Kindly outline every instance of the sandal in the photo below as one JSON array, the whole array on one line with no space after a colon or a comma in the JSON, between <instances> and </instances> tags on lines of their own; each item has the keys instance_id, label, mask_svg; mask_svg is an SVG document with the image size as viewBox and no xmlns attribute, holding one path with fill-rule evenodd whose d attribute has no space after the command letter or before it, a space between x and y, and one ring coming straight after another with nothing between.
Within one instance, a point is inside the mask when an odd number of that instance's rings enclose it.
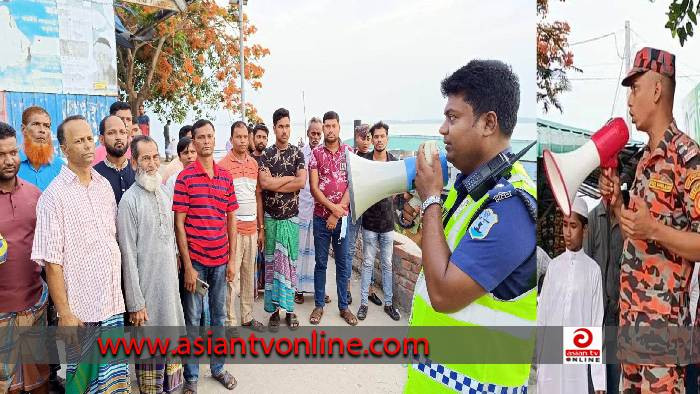
<instances>
[{"instance_id":1,"label":"sandal","mask_svg":"<svg viewBox=\"0 0 700 394\"><path fill-rule=\"evenodd\" d=\"M254 319L252 319L252 320L248 322L241 325L242 327L250 329L257 332L263 332L264 330L264 325L260 322Z\"/></svg>"},{"instance_id":2,"label":"sandal","mask_svg":"<svg viewBox=\"0 0 700 394\"><path fill-rule=\"evenodd\" d=\"M299 292L296 292L294 298L294 302L298 304L303 304L304 302L304 300L303 293Z\"/></svg>"},{"instance_id":3,"label":"sandal","mask_svg":"<svg viewBox=\"0 0 700 394\"><path fill-rule=\"evenodd\" d=\"M315 308L314 308L310 316L309 322L313 325L317 325L320 323L323 313L323 308L317 307Z\"/></svg>"},{"instance_id":4,"label":"sandal","mask_svg":"<svg viewBox=\"0 0 700 394\"><path fill-rule=\"evenodd\" d=\"M344 310L340 312L340 316L344 319L347 324L353 326L357 325L358 321L354 314L348 309L344 309Z\"/></svg>"},{"instance_id":5,"label":"sandal","mask_svg":"<svg viewBox=\"0 0 700 394\"><path fill-rule=\"evenodd\" d=\"M331 298L327 295L325 295L324 299L324 303L328 304L329 303L331 302Z\"/></svg>"},{"instance_id":6,"label":"sandal","mask_svg":"<svg viewBox=\"0 0 700 394\"><path fill-rule=\"evenodd\" d=\"M189 382L190 381L185 381L183 389L183 394L196 394L197 392L197 381Z\"/></svg>"},{"instance_id":7,"label":"sandal","mask_svg":"<svg viewBox=\"0 0 700 394\"><path fill-rule=\"evenodd\" d=\"M279 329L280 324L280 320L279 311L275 311L271 316L269 320L269 327L270 331L275 332Z\"/></svg>"},{"instance_id":8,"label":"sandal","mask_svg":"<svg viewBox=\"0 0 700 394\"><path fill-rule=\"evenodd\" d=\"M287 324L291 330L296 330L299 326L299 322L296 315L293 313L287 313L285 319L285 320Z\"/></svg>"},{"instance_id":9,"label":"sandal","mask_svg":"<svg viewBox=\"0 0 700 394\"><path fill-rule=\"evenodd\" d=\"M237 381L234 376L232 376L229 372L224 370L222 373L216 376L212 376L213 378L222 384L225 388L229 390L233 390L237 385Z\"/></svg>"}]
</instances>

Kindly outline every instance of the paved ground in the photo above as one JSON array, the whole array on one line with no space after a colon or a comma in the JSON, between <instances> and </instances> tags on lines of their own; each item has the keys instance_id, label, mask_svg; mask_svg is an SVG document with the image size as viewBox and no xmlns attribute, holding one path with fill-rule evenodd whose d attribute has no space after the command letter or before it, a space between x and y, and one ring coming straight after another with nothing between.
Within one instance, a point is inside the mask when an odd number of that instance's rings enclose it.
<instances>
[{"instance_id":1,"label":"paved ground","mask_svg":"<svg viewBox=\"0 0 700 394\"><path fill-rule=\"evenodd\" d=\"M402 392L406 377L406 368L398 364L372 365L345 364L341 365L317 364L279 364L235 365L229 364L224 367L238 379L238 387L232 392L245 393L352 393L397 393ZM335 280L335 264L329 261L326 290L333 301L325 307L322 325L347 325L338 313ZM387 316L381 307L375 305L370 302L368 317L358 324L370 326L391 325L407 325L407 317L402 315L402 319L396 322ZM229 393L219 383L212 379L207 365L201 365L198 392L203 393ZM297 305L297 314L301 325L309 326L308 319L313 307L313 297L308 294L303 305ZM355 272L351 280L351 292L353 296L353 303L350 307L354 314L359 306L360 284L359 276ZM269 317L263 310L262 296L256 303L254 309L255 318L266 324ZM138 389L134 379L133 392L138 393ZM382 300L384 296L379 289L378 294ZM60 371L65 374L65 367Z\"/></svg>"}]
</instances>

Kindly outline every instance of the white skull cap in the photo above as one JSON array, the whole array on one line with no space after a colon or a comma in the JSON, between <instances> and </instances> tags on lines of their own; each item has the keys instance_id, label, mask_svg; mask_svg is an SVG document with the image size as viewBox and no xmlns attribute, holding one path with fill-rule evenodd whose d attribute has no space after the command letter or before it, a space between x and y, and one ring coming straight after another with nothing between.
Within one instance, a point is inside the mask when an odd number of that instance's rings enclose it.
<instances>
[{"instance_id":1,"label":"white skull cap","mask_svg":"<svg viewBox=\"0 0 700 394\"><path fill-rule=\"evenodd\" d=\"M572 205L572 212L574 212L579 214L586 218L588 217L588 208L587 204L584 199L580 197L576 197Z\"/></svg>"}]
</instances>

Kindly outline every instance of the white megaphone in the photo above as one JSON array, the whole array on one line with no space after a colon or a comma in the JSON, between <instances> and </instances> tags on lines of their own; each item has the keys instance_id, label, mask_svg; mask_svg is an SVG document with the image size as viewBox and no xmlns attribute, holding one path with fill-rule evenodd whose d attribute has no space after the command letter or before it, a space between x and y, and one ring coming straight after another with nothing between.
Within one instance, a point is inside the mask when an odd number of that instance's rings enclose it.
<instances>
[{"instance_id":1,"label":"white megaphone","mask_svg":"<svg viewBox=\"0 0 700 394\"><path fill-rule=\"evenodd\" d=\"M413 184L416 174L416 164L417 156L398 161L385 162L368 160L353 154L349 154L347 160L350 195L350 207L353 222L357 221L364 212L373 205L385 198L415 189ZM440 152L439 156L441 161L443 180L443 185L447 184L448 179L447 162L444 152ZM425 144L423 149L428 161L432 156L432 152L438 149L432 140ZM412 201L412 206L416 203Z\"/></svg>"},{"instance_id":2,"label":"white megaphone","mask_svg":"<svg viewBox=\"0 0 700 394\"><path fill-rule=\"evenodd\" d=\"M554 153L549 150L543 150L543 157L544 167L550 188L559 207L565 216L570 216L572 203L579 187L590 173L598 167L607 168L617 168L617 155L622 150L629 139L629 132L623 118L614 118L594 134L589 141L579 148L571 152L560 154Z\"/></svg>"}]
</instances>

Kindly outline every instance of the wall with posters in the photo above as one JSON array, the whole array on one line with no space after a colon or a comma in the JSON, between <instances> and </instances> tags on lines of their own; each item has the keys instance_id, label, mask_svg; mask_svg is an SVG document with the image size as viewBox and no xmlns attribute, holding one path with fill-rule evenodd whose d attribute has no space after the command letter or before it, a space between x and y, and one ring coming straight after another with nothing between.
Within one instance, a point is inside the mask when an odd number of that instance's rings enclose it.
<instances>
[{"instance_id":1,"label":"wall with posters","mask_svg":"<svg viewBox=\"0 0 700 394\"><path fill-rule=\"evenodd\" d=\"M117 92L116 59L116 46L114 28L114 13L112 0L10 0L0 2L0 51L3 55L0 61L0 90L10 91L115 96Z\"/></svg>"},{"instance_id":2,"label":"wall with posters","mask_svg":"<svg viewBox=\"0 0 700 394\"><path fill-rule=\"evenodd\" d=\"M56 130L61 121L68 116L78 114L85 116L92 128L94 134L98 134L98 126L101 119L109 114L109 106L115 101L115 97L107 96L81 95L38 93L0 92L0 120L13 126L18 133L18 142L21 146L23 139L21 132L21 117L23 110L32 105L37 105L46 109L52 120L52 131L53 141L56 151L60 154L56 137Z\"/></svg>"}]
</instances>

